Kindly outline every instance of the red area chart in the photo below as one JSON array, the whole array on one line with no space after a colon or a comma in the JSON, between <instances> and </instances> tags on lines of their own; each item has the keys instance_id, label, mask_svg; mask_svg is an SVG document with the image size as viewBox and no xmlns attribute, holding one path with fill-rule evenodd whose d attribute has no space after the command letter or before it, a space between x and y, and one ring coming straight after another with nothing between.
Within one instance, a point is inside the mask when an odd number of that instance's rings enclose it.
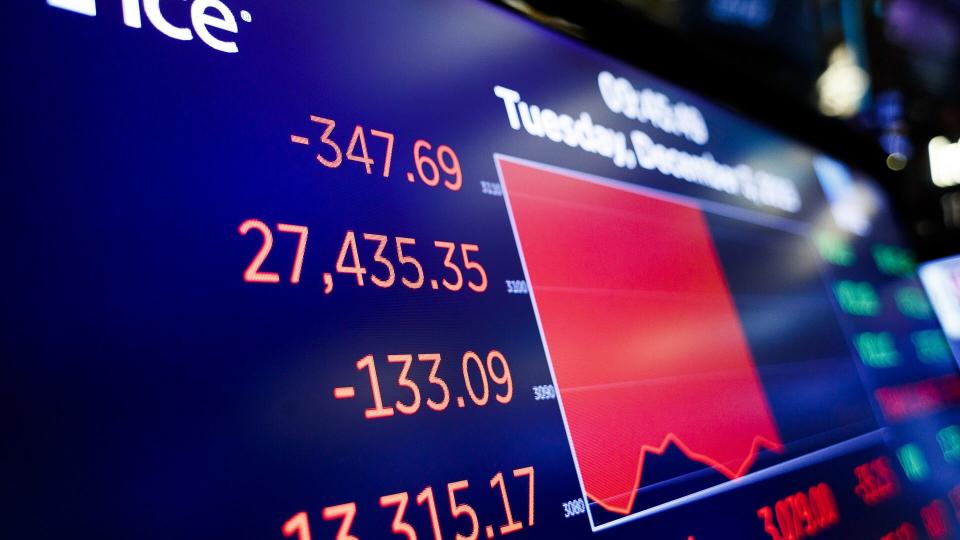
<instances>
[{"instance_id":1,"label":"red area chart","mask_svg":"<svg viewBox=\"0 0 960 540\"><path fill-rule=\"evenodd\" d=\"M498 157L500 172L566 419L567 426L587 498L613 513L632 514L637 490L644 485L644 462L673 446L690 460L713 469L732 480L749 472L761 450L781 450L782 444L705 219L698 207L630 189Z\"/></svg>"}]
</instances>

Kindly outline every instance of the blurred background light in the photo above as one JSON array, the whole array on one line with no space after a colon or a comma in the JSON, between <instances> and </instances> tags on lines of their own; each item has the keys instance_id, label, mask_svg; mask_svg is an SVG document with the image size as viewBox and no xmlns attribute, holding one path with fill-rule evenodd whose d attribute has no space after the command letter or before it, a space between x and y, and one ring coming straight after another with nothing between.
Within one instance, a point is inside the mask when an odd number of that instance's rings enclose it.
<instances>
[{"instance_id":1,"label":"blurred background light","mask_svg":"<svg viewBox=\"0 0 960 540\"><path fill-rule=\"evenodd\" d=\"M858 64L855 52L845 44L841 44L834 49L829 58L828 67L817 81L817 89L819 97L819 107L821 112L829 116L849 118L859 111L869 88L870 77Z\"/></svg>"},{"instance_id":2,"label":"blurred background light","mask_svg":"<svg viewBox=\"0 0 960 540\"><path fill-rule=\"evenodd\" d=\"M939 136L932 139L928 146L931 174L932 182L939 187L948 187L960 185L960 141L952 143L945 137Z\"/></svg>"}]
</instances>

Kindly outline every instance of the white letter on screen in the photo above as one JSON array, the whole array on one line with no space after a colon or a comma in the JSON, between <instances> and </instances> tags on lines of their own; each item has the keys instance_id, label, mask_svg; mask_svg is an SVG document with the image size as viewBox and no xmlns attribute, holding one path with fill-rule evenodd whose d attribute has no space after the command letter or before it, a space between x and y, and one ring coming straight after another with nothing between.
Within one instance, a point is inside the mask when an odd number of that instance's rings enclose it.
<instances>
[{"instance_id":1,"label":"white letter on screen","mask_svg":"<svg viewBox=\"0 0 960 540\"><path fill-rule=\"evenodd\" d=\"M96 16L97 13L95 0L47 0L48 5L88 16Z\"/></svg>"},{"instance_id":2,"label":"white letter on screen","mask_svg":"<svg viewBox=\"0 0 960 540\"><path fill-rule=\"evenodd\" d=\"M238 30L235 17L228 7L219 0L198 0L191 6L191 17L195 32L203 42L216 50L227 53L235 53L239 51L236 42L229 42L218 39L211 34L207 27L211 27L235 34ZM214 9L219 13L220 17L206 14L206 9Z\"/></svg>"}]
</instances>

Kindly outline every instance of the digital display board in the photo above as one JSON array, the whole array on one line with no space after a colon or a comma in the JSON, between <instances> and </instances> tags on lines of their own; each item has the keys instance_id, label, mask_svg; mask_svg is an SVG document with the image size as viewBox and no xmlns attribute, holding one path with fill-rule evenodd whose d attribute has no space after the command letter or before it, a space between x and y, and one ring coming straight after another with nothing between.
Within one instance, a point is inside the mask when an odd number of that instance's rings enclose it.
<instances>
[{"instance_id":1,"label":"digital display board","mask_svg":"<svg viewBox=\"0 0 960 540\"><path fill-rule=\"evenodd\" d=\"M908 539L956 537L960 504L960 382L954 360L881 190L853 166L491 3L474 1L32 0L8 5L7 104L6 202L10 227L3 343L13 430L4 443L12 505L2 525L10 538L408 538Z\"/></svg>"},{"instance_id":2,"label":"digital display board","mask_svg":"<svg viewBox=\"0 0 960 540\"><path fill-rule=\"evenodd\" d=\"M920 269L919 276L930 299L933 308L943 328L944 333L956 357L960 358L960 257L956 256L925 263Z\"/></svg>"}]
</instances>

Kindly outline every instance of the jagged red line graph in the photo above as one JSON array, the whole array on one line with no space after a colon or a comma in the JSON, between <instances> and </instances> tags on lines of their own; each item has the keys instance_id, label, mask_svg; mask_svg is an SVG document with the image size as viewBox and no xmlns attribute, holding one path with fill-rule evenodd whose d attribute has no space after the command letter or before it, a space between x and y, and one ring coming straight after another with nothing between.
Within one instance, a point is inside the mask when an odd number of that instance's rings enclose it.
<instances>
[{"instance_id":1,"label":"jagged red line graph","mask_svg":"<svg viewBox=\"0 0 960 540\"><path fill-rule=\"evenodd\" d=\"M647 454L663 455L671 443L675 446L690 460L706 465L732 480L742 477L749 471L758 457L761 449L765 449L776 452L781 452L783 448L782 444L774 442L762 436L756 436L753 440L750 450L744 460L736 470L731 469L724 464L704 454L694 452L677 436L673 433L668 433L659 446L645 445L641 447L635 478L628 502L622 506L611 504L587 492L587 496L594 502L606 510L615 513L627 515L632 512L637 492L641 484L645 460Z\"/></svg>"},{"instance_id":2,"label":"jagged red line graph","mask_svg":"<svg viewBox=\"0 0 960 540\"><path fill-rule=\"evenodd\" d=\"M613 514L634 513L648 455L663 455L672 444L693 462L710 467L732 481L748 472L762 449L781 450L780 437L706 218L698 207L593 179L501 158L498 163L545 345L554 374L567 429L585 496Z\"/></svg>"}]
</instances>

